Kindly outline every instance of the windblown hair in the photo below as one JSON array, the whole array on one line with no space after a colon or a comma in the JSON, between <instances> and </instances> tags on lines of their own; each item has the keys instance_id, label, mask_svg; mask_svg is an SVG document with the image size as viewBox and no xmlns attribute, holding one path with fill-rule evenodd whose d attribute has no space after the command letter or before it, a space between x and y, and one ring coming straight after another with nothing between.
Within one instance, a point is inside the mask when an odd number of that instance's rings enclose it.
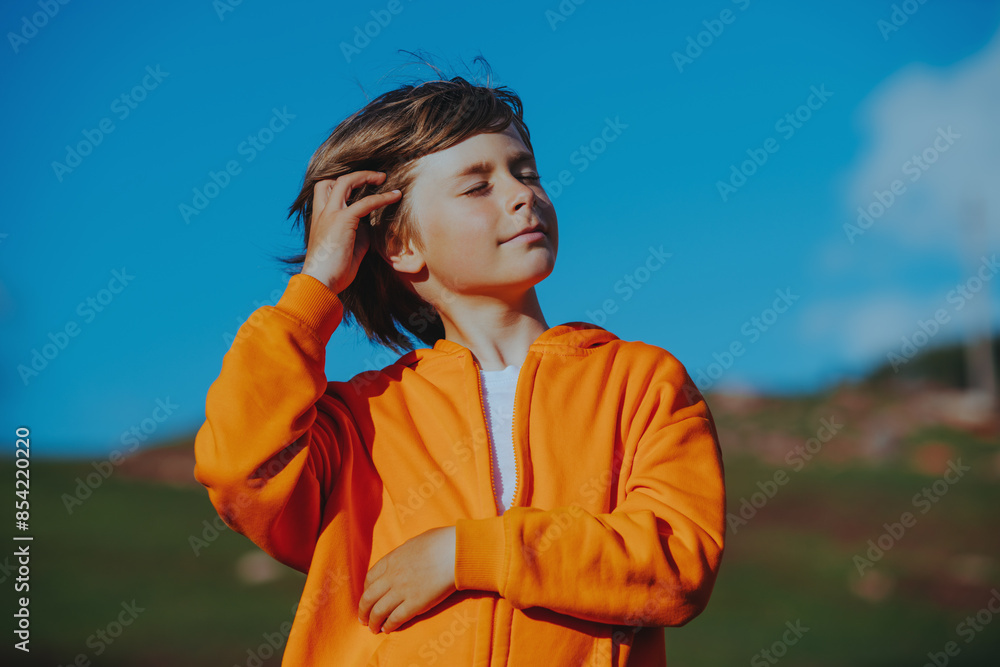
<instances>
[{"instance_id":1,"label":"windblown hair","mask_svg":"<svg viewBox=\"0 0 1000 667\"><path fill-rule=\"evenodd\" d=\"M301 222L304 246L308 245L315 183L360 170L384 171L387 177L382 185L366 184L350 193L348 205L370 194L401 190L402 198L363 217L359 224L369 224L371 244L351 284L338 294L344 308L345 320L353 319L363 330L369 340L401 353L414 348L400 326L428 346L445 337L444 325L435 309L406 285L382 256L392 254L409 240L419 249L424 248L406 196L415 179L414 164L422 156L444 150L482 132L502 132L513 122L526 147L533 152L529 131L523 120L521 99L505 86L477 86L459 76L449 79L430 80L416 85L404 85L379 96L341 122L310 158L300 193L290 208L289 217L295 216L293 228ZM305 252L280 261L301 268Z\"/></svg>"}]
</instances>

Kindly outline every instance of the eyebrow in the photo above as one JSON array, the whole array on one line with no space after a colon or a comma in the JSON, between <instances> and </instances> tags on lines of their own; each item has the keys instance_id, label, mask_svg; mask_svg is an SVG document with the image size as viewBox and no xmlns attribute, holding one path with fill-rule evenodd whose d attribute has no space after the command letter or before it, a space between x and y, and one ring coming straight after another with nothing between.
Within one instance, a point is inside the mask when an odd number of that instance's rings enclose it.
<instances>
[{"instance_id":1,"label":"eyebrow","mask_svg":"<svg viewBox=\"0 0 1000 667\"><path fill-rule=\"evenodd\" d=\"M452 176L451 180L458 180L467 176L488 173L493 169L493 163L483 160L478 162L468 165ZM509 164L520 164L533 161L535 158L532 153L525 151L519 151L509 158Z\"/></svg>"}]
</instances>

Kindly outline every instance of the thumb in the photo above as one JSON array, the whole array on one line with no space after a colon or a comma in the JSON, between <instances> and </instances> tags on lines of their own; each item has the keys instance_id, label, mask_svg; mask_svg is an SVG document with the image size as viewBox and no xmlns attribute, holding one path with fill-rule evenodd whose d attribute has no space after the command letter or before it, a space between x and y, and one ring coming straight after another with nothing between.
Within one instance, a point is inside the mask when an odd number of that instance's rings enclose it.
<instances>
[{"instance_id":1,"label":"thumb","mask_svg":"<svg viewBox=\"0 0 1000 667\"><path fill-rule=\"evenodd\" d=\"M369 225L362 221L358 226L355 233L355 239L352 262L356 270L366 253L369 249L371 244Z\"/></svg>"}]
</instances>

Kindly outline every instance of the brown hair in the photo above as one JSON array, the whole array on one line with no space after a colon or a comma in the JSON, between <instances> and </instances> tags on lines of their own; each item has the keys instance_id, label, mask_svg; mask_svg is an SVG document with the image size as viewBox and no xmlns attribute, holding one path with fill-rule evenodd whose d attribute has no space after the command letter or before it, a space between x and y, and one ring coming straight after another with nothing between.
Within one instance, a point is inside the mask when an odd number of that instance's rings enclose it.
<instances>
[{"instance_id":1,"label":"brown hair","mask_svg":"<svg viewBox=\"0 0 1000 667\"><path fill-rule=\"evenodd\" d=\"M345 320L353 319L371 341L401 352L414 348L400 328L401 326L429 346L446 335L437 311L408 287L381 255L393 253L400 245L411 240L416 247L423 248L406 195L415 178L414 163L422 156L443 150L481 132L502 132L513 122L528 150L532 151L529 131L522 118L522 103L518 95L504 86L476 86L458 75L450 80L438 79L400 87L380 95L341 122L315 152L309 161L300 193L290 208L289 217L296 216L292 226L303 224L303 245L308 244L314 187L318 181L335 178L360 169L386 172L386 179L382 185L367 184L353 191L348 204L374 193L402 190L402 199L376 210L359 222L369 225L371 244L352 283L338 294L344 308ZM305 253L281 261L301 268Z\"/></svg>"}]
</instances>

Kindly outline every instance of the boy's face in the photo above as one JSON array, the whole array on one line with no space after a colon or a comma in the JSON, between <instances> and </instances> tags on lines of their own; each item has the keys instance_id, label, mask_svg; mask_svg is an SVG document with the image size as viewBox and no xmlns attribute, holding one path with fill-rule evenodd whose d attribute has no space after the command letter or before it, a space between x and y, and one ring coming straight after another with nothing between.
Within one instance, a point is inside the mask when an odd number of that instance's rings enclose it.
<instances>
[{"instance_id":1,"label":"boy's face","mask_svg":"<svg viewBox=\"0 0 1000 667\"><path fill-rule=\"evenodd\" d=\"M397 271L417 273L427 266L427 279L412 283L418 294L432 304L447 302L448 292L464 294L487 294L515 300L551 273L554 267L558 241L556 211L541 185L534 158L512 124L503 133L481 133L451 147L420 158L415 166L413 186L403 196L409 198L414 220L423 241L424 249L396 255L390 260ZM543 233L513 238L525 229L537 225Z\"/></svg>"}]
</instances>

